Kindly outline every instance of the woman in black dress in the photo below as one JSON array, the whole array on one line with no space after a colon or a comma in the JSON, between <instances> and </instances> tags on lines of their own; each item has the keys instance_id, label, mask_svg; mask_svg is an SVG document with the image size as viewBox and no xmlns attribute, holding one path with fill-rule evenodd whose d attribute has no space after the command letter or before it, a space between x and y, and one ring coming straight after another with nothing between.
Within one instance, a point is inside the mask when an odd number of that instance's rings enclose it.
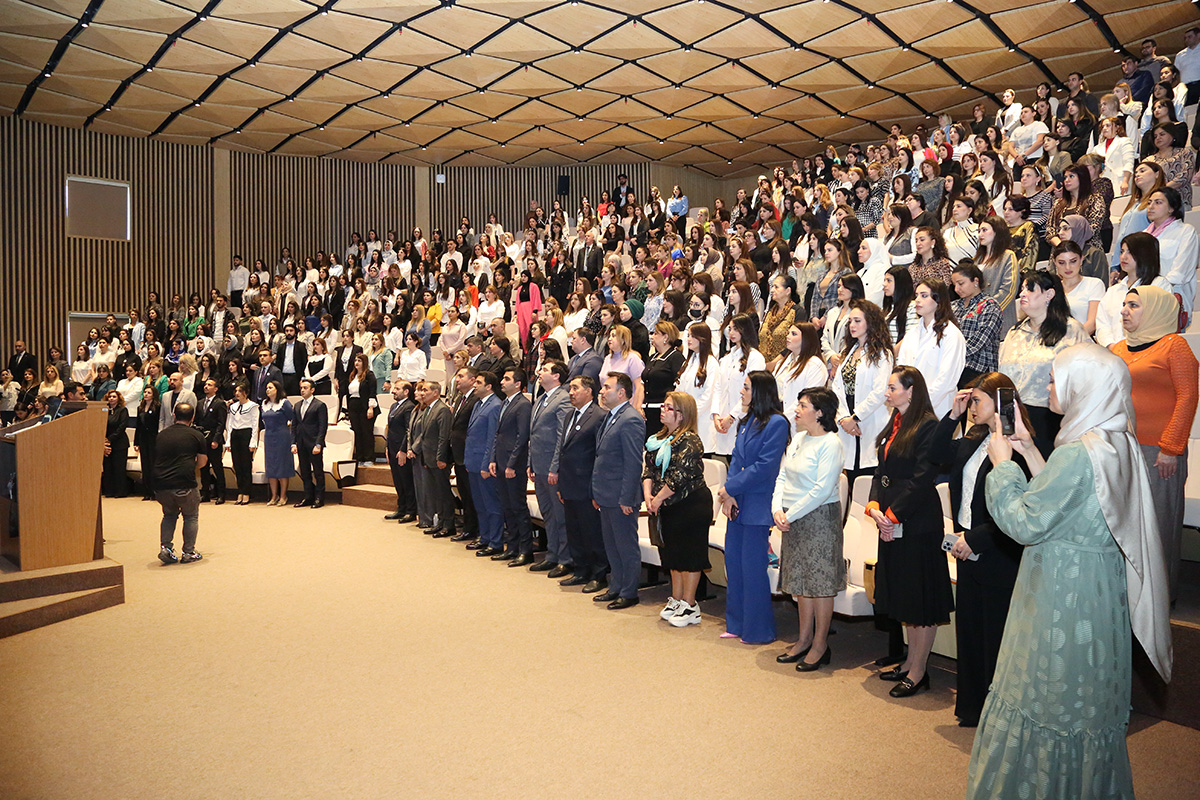
<instances>
[{"instance_id":1,"label":"woman in black dress","mask_svg":"<svg viewBox=\"0 0 1200 800\"><path fill-rule=\"evenodd\" d=\"M671 572L672 593L659 616L677 628L699 623L701 618L696 593L702 572L710 567L708 556L708 532L713 520L713 502L711 492L704 480L703 445L696 430L697 409L694 397L684 392L671 391L667 395L661 407L662 428L647 440L643 476L644 495L648 512L656 518L660 539L659 549L662 566Z\"/></svg>"},{"instance_id":2,"label":"woman in black dress","mask_svg":"<svg viewBox=\"0 0 1200 800\"><path fill-rule=\"evenodd\" d=\"M647 439L662 427L660 409L668 393L675 389L678 376L683 367L684 357L678 346L679 330L671 321L659 321L650 337L651 353L641 377L644 389L644 409L646 421Z\"/></svg>"},{"instance_id":3,"label":"woman in black dress","mask_svg":"<svg viewBox=\"0 0 1200 800\"><path fill-rule=\"evenodd\" d=\"M893 410L890 422L876 438L879 464L873 478L867 512L879 529L880 540L876 575L875 610L908 627L908 657L895 668L879 674L882 680L897 682L890 693L893 697L909 697L930 686L927 663L938 625L949 623L953 600L946 557L942 549L943 525L940 500L935 487L937 470L929 455L937 420L934 415L924 379L916 367L899 366L889 375L885 403Z\"/></svg>"},{"instance_id":4,"label":"woman in black dress","mask_svg":"<svg viewBox=\"0 0 1200 800\"><path fill-rule=\"evenodd\" d=\"M127 431L129 416L121 394L114 389L108 392L104 397L108 410L105 439L106 446L103 461L102 484L102 492L105 497L125 497L128 493L128 481L126 473L129 445L129 440Z\"/></svg>"},{"instance_id":5,"label":"woman in black dress","mask_svg":"<svg viewBox=\"0 0 1200 800\"><path fill-rule=\"evenodd\" d=\"M369 360L367 354L359 353L354 356L353 368L347 378L347 409L351 428L354 434L354 457L360 466L368 466L375 461L374 424L373 420L377 404L376 391L376 379L369 367Z\"/></svg>"},{"instance_id":6,"label":"woman in black dress","mask_svg":"<svg viewBox=\"0 0 1200 800\"><path fill-rule=\"evenodd\" d=\"M137 425L135 429L134 447L140 458L143 489L143 500L154 500L154 465L156 454L156 444L161 406L158 391L151 382L147 380L137 412Z\"/></svg>"},{"instance_id":7,"label":"woman in black dress","mask_svg":"<svg viewBox=\"0 0 1200 800\"><path fill-rule=\"evenodd\" d=\"M998 388L1016 389L1010 377L993 371L983 375L955 396L952 408L936 426L928 456L950 473L949 489L956 541L949 552L958 559L956 607L957 687L955 712L961 727L976 727L994 672L1024 546L1007 536L993 521L985 500L985 482L993 467L987 453L988 438L1000 427L995 403ZM960 421L969 408L973 423L962 438L953 438ZM1021 455L1014 452L1013 459L1029 478L1030 473ZM1016 398L1027 430L1033 429L1020 398Z\"/></svg>"}]
</instances>

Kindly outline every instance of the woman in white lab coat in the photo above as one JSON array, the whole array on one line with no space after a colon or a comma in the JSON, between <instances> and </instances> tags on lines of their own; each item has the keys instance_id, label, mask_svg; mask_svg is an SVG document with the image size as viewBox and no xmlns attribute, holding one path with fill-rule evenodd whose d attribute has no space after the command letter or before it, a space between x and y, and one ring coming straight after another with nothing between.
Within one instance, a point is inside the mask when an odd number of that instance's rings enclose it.
<instances>
[{"instance_id":1,"label":"woman in white lab coat","mask_svg":"<svg viewBox=\"0 0 1200 800\"><path fill-rule=\"evenodd\" d=\"M871 473L877 465L875 439L888 423L890 410L884 403L888 380L895 364L887 322L881 309L870 301L860 300L852 303L847 319L849 346L845 348L840 364L833 372L831 387L838 399L838 435L842 442L846 460L845 465L851 485L858 475Z\"/></svg>"},{"instance_id":2,"label":"woman in white lab coat","mask_svg":"<svg viewBox=\"0 0 1200 800\"><path fill-rule=\"evenodd\" d=\"M697 407L697 432L703 444L705 454L715 453L716 431L713 418L713 408L719 376L719 362L713 354L711 329L706 325L693 325L684 335L687 357L676 384L677 390L687 392L695 399Z\"/></svg>"},{"instance_id":3,"label":"woman in white lab coat","mask_svg":"<svg viewBox=\"0 0 1200 800\"><path fill-rule=\"evenodd\" d=\"M715 451L717 455L731 456L737 435L738 421L743 414L741 395L746 376L751 372L765 369L765 358L758 350L758 328L749 315L740 315L734 318L728 329L731 348L719 362L718 381L712 411L713 422L717 430Z\"/></svg>"}]
</instances>

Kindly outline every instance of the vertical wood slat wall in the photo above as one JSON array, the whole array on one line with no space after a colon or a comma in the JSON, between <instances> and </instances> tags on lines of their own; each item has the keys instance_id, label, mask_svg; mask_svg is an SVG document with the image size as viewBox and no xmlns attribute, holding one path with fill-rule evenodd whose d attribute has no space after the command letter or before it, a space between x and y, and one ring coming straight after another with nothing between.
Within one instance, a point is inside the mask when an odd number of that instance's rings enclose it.
<instances>
[{"instance_id":1,"label":"vertical wood slat wall","mask_svg":"<svg viewBox=\"0 0 1200 800\"><path fill-rule=\"evenodd\" d=\"M679 185L683 194L688 197L690 209L705 207L711 211L714 198L720 196L721 182L708 176L680 167L653 163L648 166L651 184L657 186L664 201L671 196L673 186ZM725 197L727 204L729 199Z\"/></svg>"},{"instance_id":2,"label":"vertical wood slat wall","mask_svg":"<svg viewBox=\"0 0 1200 800\"><path fill-rule=\"evenodd\" d=\"M427 224L415 219L415 168L408 166L233 152L231 156L231 254L241 254L249 267L260 257L270 266L277 262L281 247L288 247L298 262L305 256L315 256L318 250L338 252L340 258L349 244L351 231L364 236L373 228L382 239L388 230L395 230L402 242L414 226ZM227 264L222 264L218 274L227 275Z\"/></svg>"},{"instance_id":3,"label":"vertical wood slat wall","mask_svg":"<svg viewBox=\"0 0 1200 800\"><path fill-rule=\"evenodd\" d=\"M441 167L431 171L447 176L444 185L431 181L429 189L432 226L441 228L448 236L457 230L461 216L467 215L477 233L482 232L489 212L495 212L506 231L520 230L523 225L523 215L531 199L538 200L549 211L555 198L561 200L569 216L575 214L585 194L594 208L599 201L601 190L612 190L617 184L617 175L626 173L641 202L648 196L650 181L650 164L635 164L592 164L549 167ZM557 195L559 175L570 176L569 194L562 198Z\"/></svg>"},{"instance_id":4,"label":"vertical wood slat wall","mask_svg":"<svg viewBox=\"0 0 1200 800\"><path fill-rule=\"evenodd\" d=\"M7 117L0 119L0 154L4 165L0 183L5 208L0 217L0 235L7 254L0 297L0 338L7 356L15 339L24 339L43 365L50 345L60 346L71 361L74 343L66 341L68 312L121 312L143 305L149 289L162 293L204 291L212 282L212 153L209 149L49 126ZM130 182L132 241L67 238L65 231L65 181L68 174Z\"/></svg>"}]
</instances>

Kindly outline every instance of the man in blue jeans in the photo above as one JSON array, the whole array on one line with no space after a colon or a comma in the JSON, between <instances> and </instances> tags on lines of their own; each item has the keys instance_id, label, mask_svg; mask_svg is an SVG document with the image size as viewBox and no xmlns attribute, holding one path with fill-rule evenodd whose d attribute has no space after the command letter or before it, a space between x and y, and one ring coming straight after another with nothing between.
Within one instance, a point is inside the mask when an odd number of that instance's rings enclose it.
<instances>
[{"instance_id":1,"label":"man in blue jeans","mask_svg":"<svg viewBox=\"0 0 1200 800\"><path fill-rule=\"evenodd\" d=\"M160 532L161 548L159 558L163 564L188 563L200 560L202 556L194 549L198 532L199 490L196 477L198 470L206 465L208 448L204 435L193 427L195 409L189 402L178 402L174 410L175 423L158 433L155 463L155 495L163 510ZM183 548L181 556L177 557L172 546L177 518L183 514Z\"/></svg>"}]
</instances>

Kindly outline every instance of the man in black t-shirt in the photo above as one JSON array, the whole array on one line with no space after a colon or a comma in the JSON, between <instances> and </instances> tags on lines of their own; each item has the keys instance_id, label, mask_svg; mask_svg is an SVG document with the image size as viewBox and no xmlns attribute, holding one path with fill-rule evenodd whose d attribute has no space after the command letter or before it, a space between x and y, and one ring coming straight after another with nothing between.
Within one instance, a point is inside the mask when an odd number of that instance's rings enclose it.
<instances>
[{"instance_id":1,"label":"man in black t-shirt","mask_svg":"<svg viewBox=\"0 0 1200 800\"><path fill-rule=\"evenodd\" d=\"M204 435L193 427L195 409L189 402L178 402L174 408L175 423L158 433L155 463L155 495L163 510L160 532L161 548L159 558L164 564L188 563L200 560L202 556L195 549L198 527L198 517L200 498L196 475L198 470L206 465L208 448ZM176 522L182 513L183 519L183 554L177 558L172 547Z\"/></svg>"}]
</instances>

